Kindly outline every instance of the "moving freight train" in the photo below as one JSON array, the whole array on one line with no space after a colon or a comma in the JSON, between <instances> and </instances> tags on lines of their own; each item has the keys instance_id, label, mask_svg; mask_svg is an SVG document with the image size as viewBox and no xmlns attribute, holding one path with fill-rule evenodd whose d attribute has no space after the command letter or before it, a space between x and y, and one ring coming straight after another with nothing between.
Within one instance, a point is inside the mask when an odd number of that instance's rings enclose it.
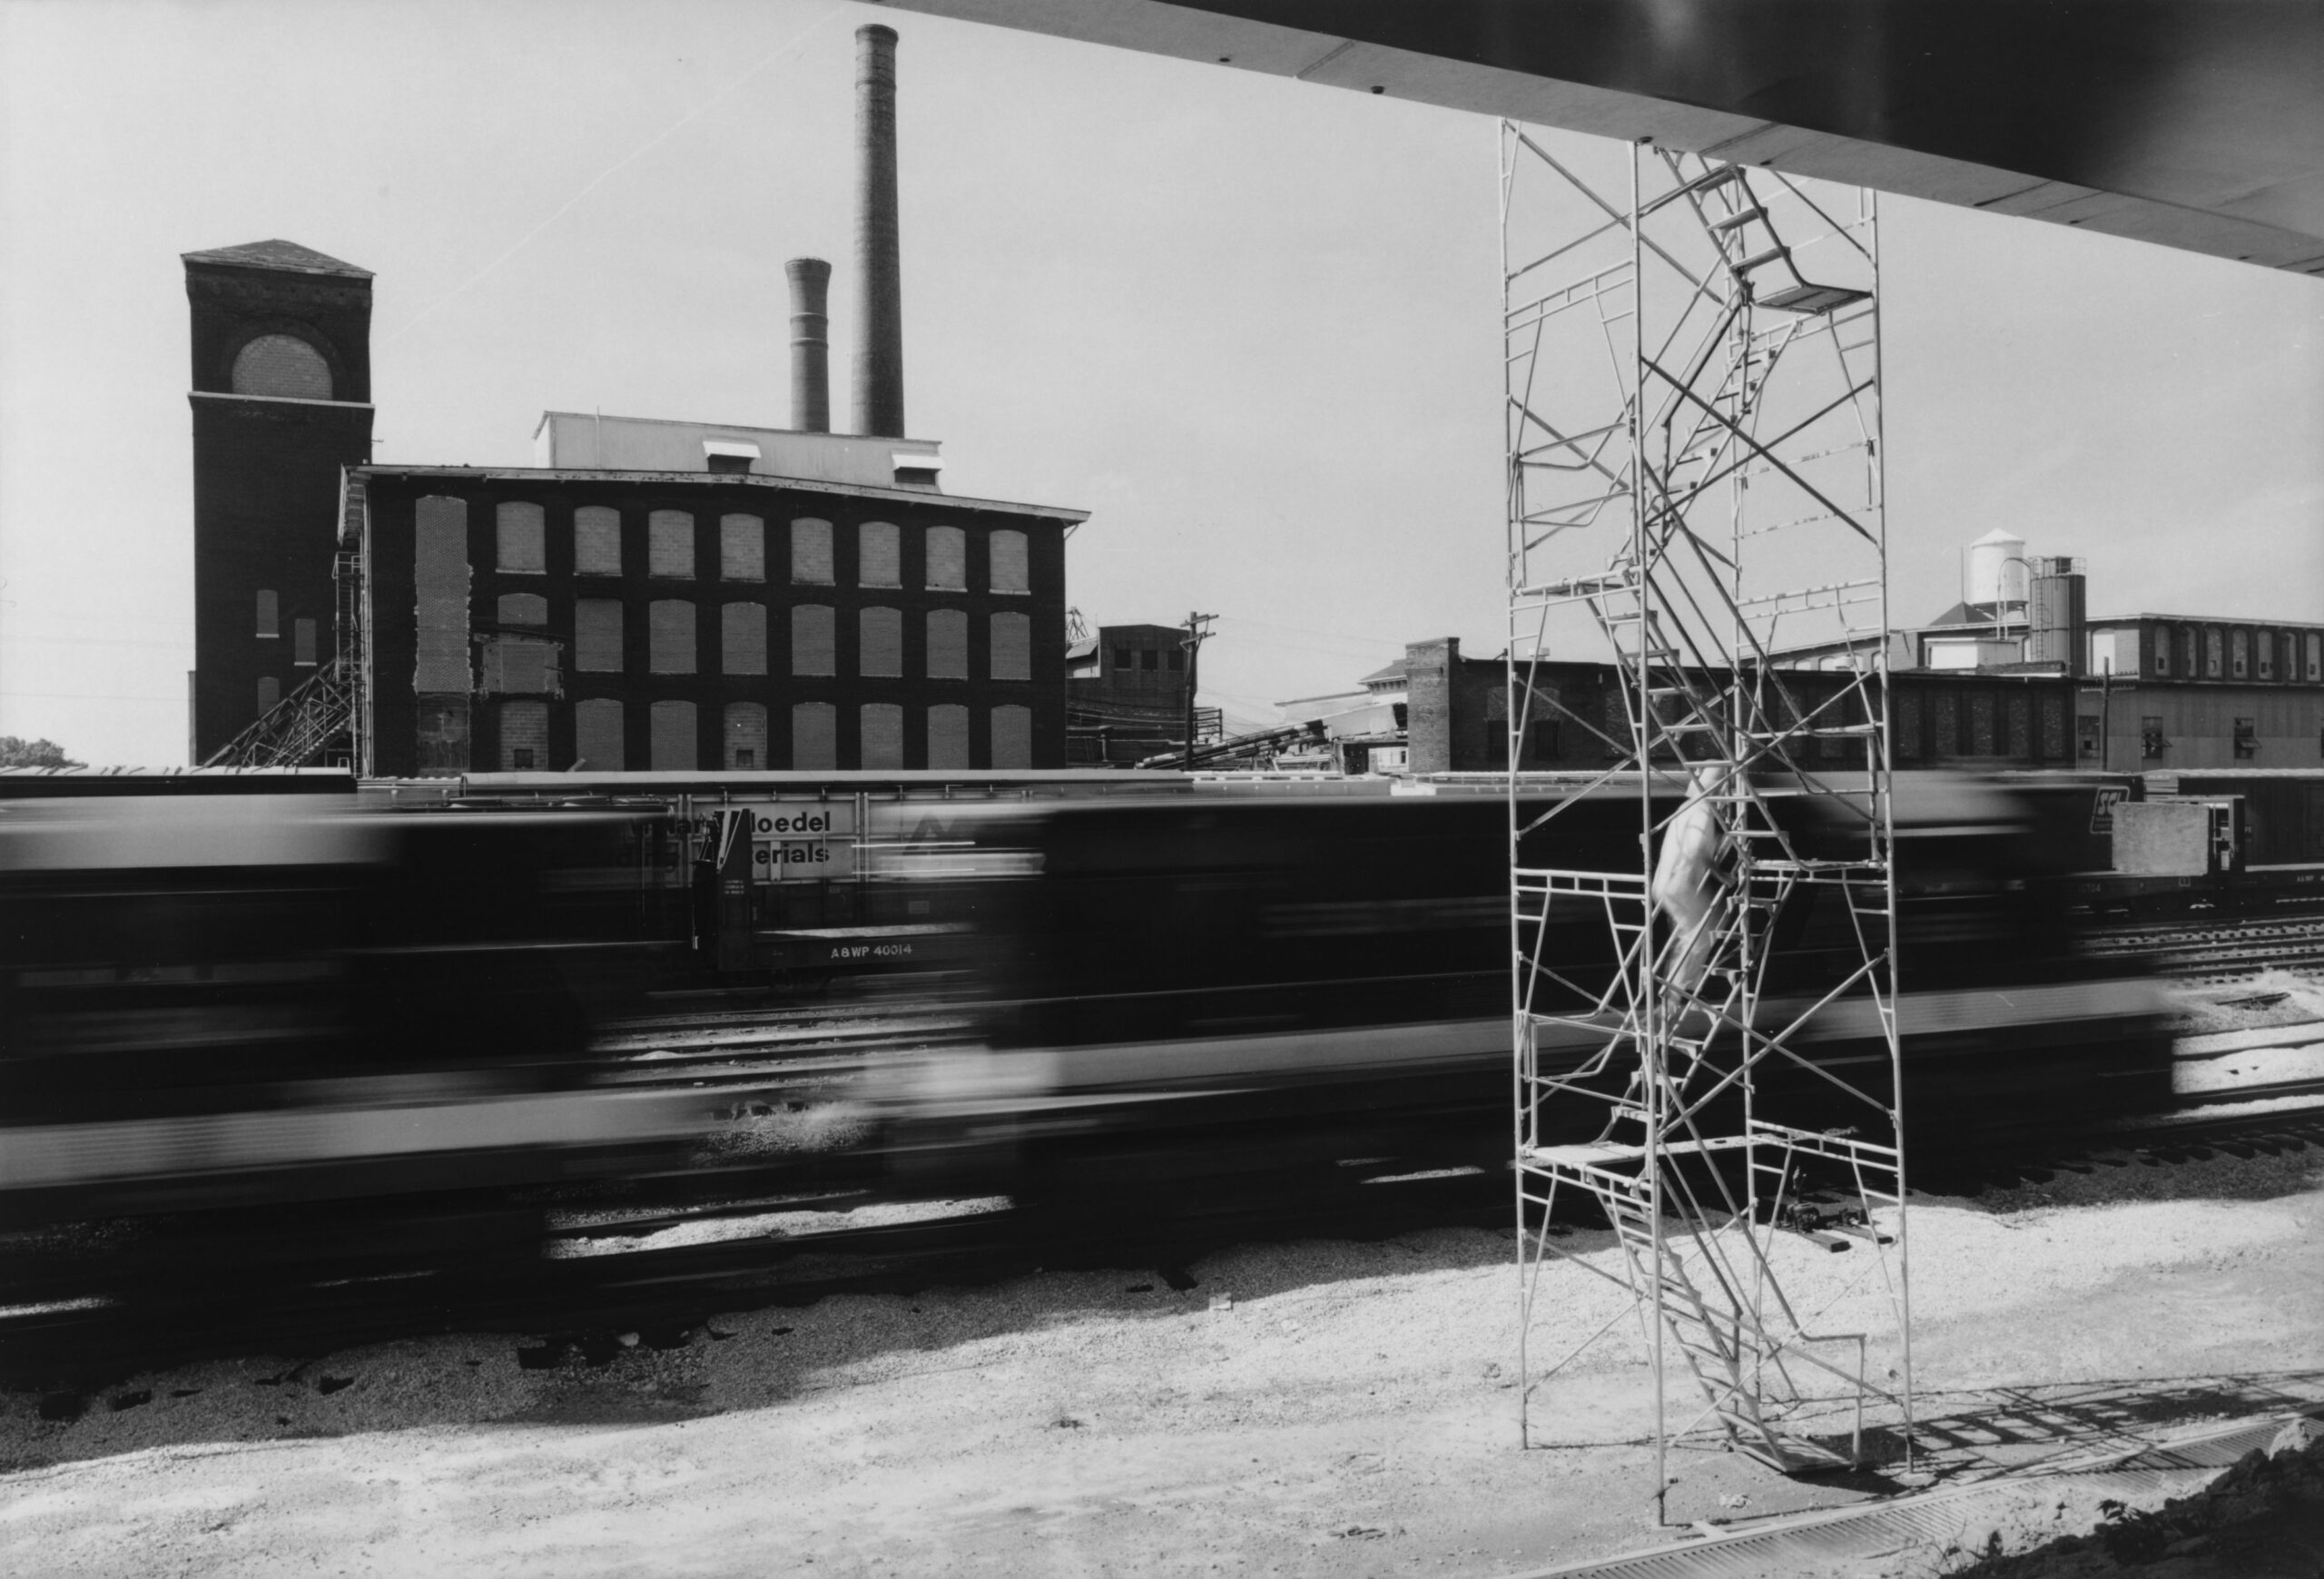
<instances>
[{"instance_id":1,"label":"moving freight train","mask_svg":"<svg viewBox=\"0 0 2324 1579\"><path fill-rule=\"evenodd\" d=\"M255 780L231 787L0 796L0 1229L105 1219L169 1219L167 1240L188 1273L214 1278L255 1258L376 1271L393 1249L428 1250L424 1221L466 1232L485 1221L525 1231L497 1208L510 1185L542 1185L630 1168L702 1128L699 1100L598 1089L586 1054L592 1024L635 997L684 948L683 889L674 944L663 887L639 879L665 862L666 820L625 814L375 816L310 784ZM5 1258L9 1288L29 1298L44 1261L17 1253Z\"/></svg>"},{"instance_id":2,"label":"moving freight train","mask_svg":"<svg viewBox=\"0 0 2324 1579\"><path fill-rule=\"evenodd\" d=\"M1475 1162L1505 1159L1511 1129L1507 808L1499 796L1445 794L1392 798L1234 799L1050 806L986 824L979 837L1016 845L1029 873L990 904L996 944L985 1051L936 1059L896 1103L902 1156L931 1179L950 1161L1124 1181L1298 1150ZM1955 775L1915 775L1900 781L1897 805L1901 1011L1908 1122L1917 1140L1993 1138L2013 1125L2160 1106L2168 1099L2170 1048L2157 996L2144 981L2081 954L2066 903L2074 852L2060 829L2089 822L2086 786L2003 787ZM1802 888L1775 924L1768 984L1776 1014L1805 1007L1837 980L1842 903L1834 889ZM1605 868L1639 837L1636 792L1606 791L1565 812L1528 840L1527 865ZM1555 976L1578 1005L1609 978L1613 960L1605 921L1581 906L1552 917ZM1824 1069L1859 1077L1886 1053L1868 1008L1854 1021L1832 1015L1809 1051ZM1798 1070L1764 1081L1762 1115L1814 1124L1849 1119L1818 1098L1830 1082ZM1598 1041L1579 1031L1543 1056L1581 1061Z\"/></svg>"}]
</instances>

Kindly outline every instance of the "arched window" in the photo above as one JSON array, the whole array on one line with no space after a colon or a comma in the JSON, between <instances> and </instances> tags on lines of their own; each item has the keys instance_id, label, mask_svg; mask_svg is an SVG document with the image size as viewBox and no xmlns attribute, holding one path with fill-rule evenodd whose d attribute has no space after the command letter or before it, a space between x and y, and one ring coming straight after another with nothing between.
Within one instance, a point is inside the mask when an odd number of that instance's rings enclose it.
<instances>
[{"instance_id":1,"label":"arched window","mask_svg":"<svg viewBox=\"0 0 2324 1579\"><path fill-rule=\"evenodd\" d=\"M925 542L925 588L937 590L966 590L965 535L961 528L946 526L928 528Z\"/></svg>"},{"instance_id":2,"label":"arched window","mask_svg":"<svg viewBox=\"0 0 2324 1579\"><path fill-rule=\"evenodd\" d=\"M584 506L576 509L574 518L576 568L577 574L619 576L622 572L620 519L617 510L606 506Z\"/></svg>"},{"instance_id":3,"label":"arched window","mask_svg":"<svg viewBox=\"0 0 2324 1579\"><path fill-rule=\"evenodd\" d=\"M1031 708L1017 706L1000 706L991 710L991 765L996 769L1019 769L1031 767L1032 762Z\"/></svg>"},{"instance_id":4,"label":"arched window","mask_svg":"<svg viewBox=\"0 0 2324 1579\"><path fill-rule=\"evenodd\" d=\"M893 588L901 586L901 549L899 527L886 522L868 521L858 527L859 558L859 586Z\"/></svg>"},{"instance_id":5,"label":"arched window","mask_svg":"<svg viewBox=\"0 0 2324 1579\"><path fill-rule=\"evenodd\" d=\"M903 766L903 725L901 706L894 704L874 703L862 705L860 711L861 748L861 767L867 770L897 770Z\"/></svg>"},{"instance_id":6,"label":"arched window","mask_svg":"<svg viewBox=\"0 0 2324 1579\"><path fill-rule=\"evenodd\" d=\"M667 509L651 511L648 522L649 576L669 578L692 579L694 575L694 518L687 512Z\"/></svg>"},{"instance_id":7,"label":"arched window","mask_svg":"<svg viewBox=\"0 0 2324 1579\"><path fill-rule=\"evenodd\" d=\"M766 608L762 603L738 602L722 606L722 672L728 675L760 676L767 674Z\"/></svg>"},{"instance_id":8,"label":"arched window","mask_svg":"<svg viewBox=\"0 0 2324 1579\"><path fill-rule=\"evenodd\" d=\"M767 755L767 709L759 703L741 702L728 704L724 709L724 766L728 769L747 771L764 770L770 765Z\"/></svg>"},{"instance_id":9,"label":"arched window","mask_svg":"<svg viewBox=\"0 0 2324 1579\"><path fill-rule=\"evenodd\" d=\"M582 598L576 601L575 664L576 672L620 673L624 668L623 604L613 598Z\"/></svg>"},{"instance_id":10,"label":"arched window","mask_svg":"<svg viewBox=\"0 0 2324 1579\"><path fill-rule=\"evenodd\" d=\"M902 615L898 609L874 607L859 611L859 675L865 677L901 677L902 674Z\"/></svg>"},{"instance_id":11,"label":"arched window","mask_svg":"<svg viewBox=\"0 0 2324 1579\"><path fill-rule=\"evenodd\" d=\"M625 761L623 704L617 700L598 698L580 701L576 707L576 754L589 769L612 772L624 771Z\"/></svg>"},{"instance_id":12,"label":"arched window","mask_svg":"<svg viewBox=\"0 0 2324 1579\"><path fill-rule=\"evenodd\" d=\"M764 522L759 516L736 513L721 517L721 578L725 580L757 582L764 581Z\"/></svg>"},{"instance_id":13,"label":"arched window","mask_svg":"<svg viewBox=\"0 0 2324 1579\"><path fill-rule=\"evenodd\" d=\"M1027 534L1012 529L999 529L991 533L989 541L991 590L998 593L1024 593L1029 590Z\"/></svg>"},{"instance_id":14,"label":"arched window","mask_svg":"<svg viewBox=\"0 0 2324 1579\"><path fill-rule=\"evenodd\" d=\"M656 772L691 772L699 770L695 703L684 700L665 700L653 703L650 709L650 767Z\"/></svg>"},{"instance_id":15,"label":"arched window","mask_svg":"<svg viewBox=\"0 0 2324 1579\"><path fill-rule=\"evenodd\" d=\"M928 708L927 722L928 767L940 770L964 770L970 766L969 711L964 704L938 704Z\"/></svg>"},{"instance_id":16,"label":"arched window","mask_svg":"<svg viewBox=\"0 0 2324 1579\"><path fill-rule=\"evenodd\" d=\"M801 584L829 585L834 581L831 521L804 517L790 522L791 562L791 581Z\"/></svg>"},{"instance_id":17,"label":"arched window","mask_svg":"<svg viewBox=\"0 0 2324 1579\"><path fill-rule=\"evenodd\" d=\"M836 709L832 704L822 702L794 703L792 711L793 771L830 771L837 768L836 735Z\"/></svg>"},{"instance_id":18,"label":"arched window","mask_svg":"<svg viewBox=\"0 0 2324 1579\"><path fill-rule=\"evenodd\" d=\"M546 572L544 511L538 504L514 501L498 504L496 513L497 569L503 573L538 574Z\"/></svg>"},{"instance_id":19,"label":"arched window","mask_svg":"<svg viewBox=\"0 0 2324 1579\"><path fill-rule=\"evenodd\" d=\"M927 677L966 680L969 676L968 641L968 615L963 611L956 609L932 609L927 615Z\"/></svg>"},{"instance_id":20,"label":"arched window","mask_svg":"<svg viewBox=\"0 0 2324 1579\"><path fill-rule=\"evenodd\" d=\"M833 609L826 606L803 605L792 608L792 674L795 676L832 676L835 674L835 621Z\"/></svg>"},{"instance_id":21,"label":"arched window","mask_svg":"<svg viewBox=\"0 0 2324 1579\"><path fill-rule=\"evenodd\" d=\"M231 388L237 394L320 400L333 400L333 383L328 361L315 347L304 340L290 334L271 333L256 336L238 350L231 369Z\"/></svg>"},{"instance_id":22,"label":"arched window","mask_svg":"<svg viewBox=\"0 0 2324 1579\"><path fill-rule=\"evenodd\" d=\"M683 600L655 600L649 606L649 643L650 672L656 674L692 674L696 672L695 609L693 603Z\"/></svg>"},{"instance_id":23,"label":"arched window","mask_svg":"<svg viewBox=\"0 0 2324 1579\"><path fill-rule=\"evenodd\" d=\"M499 707L500 766L503 771L547 770L550 765L548 758L548 707L543 701L503 702Z\"/></svg>"},{"instance_id":24,"label":"arched window","mask_svg":"<svg viewBox=\"0 0 2324 1579\"><path fill-rule=\"evenodd\" d=\"M991 617L990 677L995 680L1029 680L1031 676L1029 617L1016 613L997 613Z\"/></svg>"}]
</instances>

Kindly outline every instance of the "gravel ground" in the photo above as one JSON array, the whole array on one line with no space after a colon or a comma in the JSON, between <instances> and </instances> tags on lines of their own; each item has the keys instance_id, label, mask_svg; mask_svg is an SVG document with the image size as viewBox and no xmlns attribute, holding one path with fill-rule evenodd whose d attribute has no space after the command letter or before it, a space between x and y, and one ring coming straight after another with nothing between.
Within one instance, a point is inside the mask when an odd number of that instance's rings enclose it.
<instances>
[{"instance_id":1,"label":"gravel ground","mask_svg":"<svg viewBox=\"0 0 2324 1579\"><path fill-rule=\"evenodd\" d=\"M690 1332L592 1336L586 1343L447 1337L316 1357L252 1359L127 1378L93 1398L0 1398L0 1572L44 1574L1494 1574L1652 1544L1644 1349L1625 1322L1534 1396L1535 1452L1518 1451L1514 1281L1506 1234L1444 1229L1384 1242L1254 1246L1208 1258L1175 1278L1146 1269L1040 1274L989 1288L828 1299L806 1309L734 1313ZM1914 1207L1915 1363L1943 1475L2028 1463L2158 1426L2225 1419L2324 1400L2324 1154L2310 1150L2063 1174ZM1790 1481L1734 1454L1689 1447L1674 1457L1673 1516L1728 1520L1861 1499L1876 1487ZM1869 1258L1785 1240L1787 1288L1822 1323L1842 1327L1870 1313ZM1537 1352L1586 1334L1620 1308L1613 1290L1579 1268L1555 1267ZM2004 1552L2093 1525L2102 1514L2062 1494L2041 1517L2005 1521ZM1911 1553L1851 1574L1934 1573L1983 1552L1988 1532L1965 1531L1951 1554ZM1575 1234L1565 1246L1604 1263L1614 1254L1607 1235Z\"/></svg>"},{"instance_id":2,"label":"gravel ground","mask_svg":"<svg viewBox=\"0 0 2324 1579\"><path fill-rule=\"evenodd\" d=\"M1960 1579L2096 1579L2135 1574L2146 1579L2309 1579L2324 1571L2324 1432L2309 1420L2287 1428L2272 1450L2255 1450L2199 1493L2171 1500L2156 1509L2132 1509L2117 1503L2104 1505L2092 1532L2049 1540L2024 1553L1996 1554L1957 1571Z\"/></svg>"},{"instance_id":3,"label":"gravel ground","mask_svg":"<svg viewBox=\"0 0 2324 1579\"><path fill-rule=\"evenodd\" d=\"M2168 989L2182 1029L2191 1033L2298 1025L2324 1021L2324 983L2307 976L2281 971L2270 971L2235 985L2198 987L2179 984Z\"/></svg>"}]
</instances>

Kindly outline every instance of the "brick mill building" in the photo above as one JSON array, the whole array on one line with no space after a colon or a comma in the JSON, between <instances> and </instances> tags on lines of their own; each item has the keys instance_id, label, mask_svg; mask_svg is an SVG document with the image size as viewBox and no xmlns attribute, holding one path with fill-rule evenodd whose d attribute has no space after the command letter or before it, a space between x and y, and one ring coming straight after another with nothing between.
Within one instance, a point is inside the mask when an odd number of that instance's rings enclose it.
<instances>
[{"instance_id":1,"label":"brick mill building","mask_svg":"<svg viewBox=\"0 0 2324 1579\"><path fill-rule=\"evenodd\" d=\"M192 318L197 666L191 679L191 759L200 763L277 711L344 653L352 661L346 751L359 773L393 777L527 767L662 771L1046 768L1067 765L1065 538L1088 512L942 494L939 445L926 439L549 412L540 420L531 468L371 466L368 340L371 274L294 243L273 241L184 257ZM822 278L794 272L794 302L820 333Z\"/></svg>"},{"instance_id":2,"label":"brick mill building","mask_svg":"<svg viewBox=\"0 0 2324 1579\"><path fill-rule=\"evenodd\" d=\"M290 763L344 755L369 776L430 775L495 770L814 771L1061 768L1067 762L1065 538L1087 512L942 494L937 443L905 436L894 104L894 32L877 24L857 29L857 262L862 301L852 366L857 433L830 432L825 262L791 260L791 428L776 429L547 412L528 468L372 465L368 345L372 275L300 245L278 240L183 256L192 314L197 666L191 682L192 760Z\"/></svg>"},{"instance_id":3,"label":"brick mill building","mask_svg":"<svg viewBox=\"0 0 2324 1579\"><path fill-rule=\"evenodd\" d=\"M367 466L350 472L343 538L363 564L365 698L356 725L359 772L384 776L533 768L659 771L1030 768L1065 765L1065 534L1083 512L940 495L928 488L742 472L614 470L553 466L540 469ZM696 454L777 449L796 433L724 428L699 440Z\"/></svg>"}]
</instances>

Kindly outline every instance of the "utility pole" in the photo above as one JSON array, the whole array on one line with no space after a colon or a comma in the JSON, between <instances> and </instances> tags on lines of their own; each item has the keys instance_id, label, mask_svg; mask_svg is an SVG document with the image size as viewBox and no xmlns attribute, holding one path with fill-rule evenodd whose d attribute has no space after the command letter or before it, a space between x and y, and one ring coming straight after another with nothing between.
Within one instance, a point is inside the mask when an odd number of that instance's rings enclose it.
<instances>
[{"instance_id":1,"label":"utility pole","mask_svg":"<svg viewBox=\"0 0 2324 1579\"><path fill-rule=\"evenodd\" d=\"M1184 714L1186 755L1184 767L1188 772L1195 766L1195 719L1199 647L1210 634L1207 627L1217 617L1214 615L1189 612L1185 624L1186 635L1179 645L1187 655L1186 668L1186 692Z\"/></svg>"},{"instance_id":2,"label":"utility pole","mask_svg":"<svg viewBox=\"0 0 2324 1579\"><path fill-rule=\"evenodd\" d=\"M2111 698L2112 674L2112 659L2111 655L2102 660L2100 686L2102 706L2100 751L2100 772L2111 772Z\"/></svg>"}]
</instances>

